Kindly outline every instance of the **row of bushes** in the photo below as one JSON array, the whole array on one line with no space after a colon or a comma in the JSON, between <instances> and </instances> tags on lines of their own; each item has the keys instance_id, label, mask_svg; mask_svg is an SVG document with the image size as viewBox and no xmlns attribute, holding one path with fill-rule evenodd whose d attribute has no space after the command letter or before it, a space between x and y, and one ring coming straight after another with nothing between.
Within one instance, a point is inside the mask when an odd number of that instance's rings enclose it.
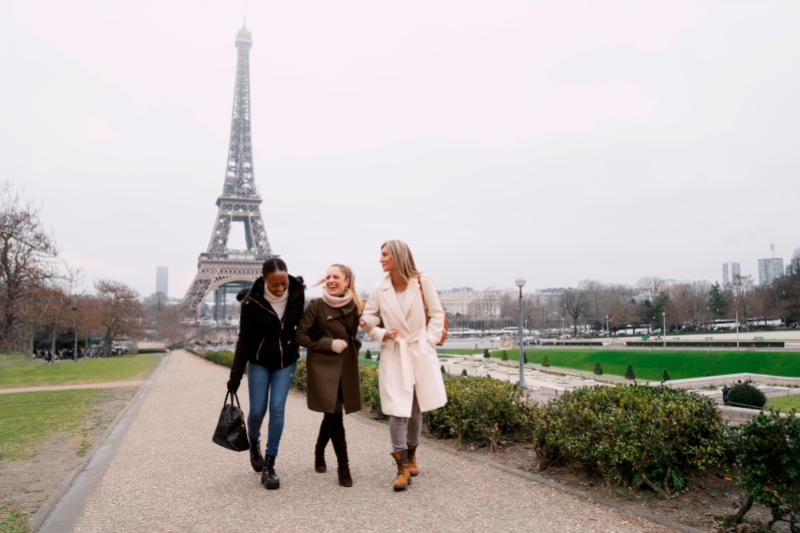
<instances>
[{"instance_id":1,"label":"row of bushes","mask_svg":"<svg viewBox=\"0 0 800 533\"><path fill-rule=\"evenodd\" d=\"M737 347L736 341L666 341L666 347ZM785 348L784 341L741 341L738 346L748 348ZM624 344L629 347L657 347L665 345L664 341L629 341Z\"/></svg>"}]
</instances>

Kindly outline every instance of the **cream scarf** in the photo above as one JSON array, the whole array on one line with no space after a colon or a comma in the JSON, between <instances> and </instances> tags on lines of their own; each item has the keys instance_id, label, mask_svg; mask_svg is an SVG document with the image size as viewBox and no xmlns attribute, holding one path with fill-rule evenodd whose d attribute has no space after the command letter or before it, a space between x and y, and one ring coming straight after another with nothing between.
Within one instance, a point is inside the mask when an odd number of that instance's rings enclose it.
<instances>
[{"instance_id":1,"label":"cream scarf","mask_svg":"<svg viewBox=\"0 0 800 533\"><path fill-rule=\"evenodd\" d=\"M280 320L282 320L284 315L285 310L288 302L289 290L285 290L282 296L278 297L273 296L265 286L264 299L270 304Z\"/></svg>"},{"instance_id":2,"label":"cream scarf","mask_svg":"<svg viewBox=\"0 0 800 533\"><path fill-rule=\"evenodd\" d=\"M342 296L335 296L331 295L327 290L323 289L323 299L326 304L333 308L341 308L347 305L351 301L350 290L349 287Z\"/></svg>"}]
</instances>

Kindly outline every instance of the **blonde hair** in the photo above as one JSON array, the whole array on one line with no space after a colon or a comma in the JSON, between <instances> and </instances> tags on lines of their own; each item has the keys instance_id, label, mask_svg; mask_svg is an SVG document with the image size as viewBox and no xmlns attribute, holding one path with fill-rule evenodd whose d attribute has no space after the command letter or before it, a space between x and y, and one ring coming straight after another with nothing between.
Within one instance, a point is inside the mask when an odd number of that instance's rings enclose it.
<instances>
[{"instance_id":1,"label":"blonde hair","mask_svg":"<svg viewBox=\"0 0 800 533\"><path fill-rule=\"evenodd\" d=\"M355 276L353 270L348 266L340 264L332 264L329 268L335 267L340 269L344 275L345 279L350 281L349 287L346 287L346 291L349 288L351 300L354 302L358 314L361 314L365 305L364 300L357 295L355 288ZM322 277L313 287L320 285L325 283L327 277Z\"/></svg>"},{"instance_id":2,"label":"blonde hair","mask_svg":"<svg viewBox=\"0 0 800 533\"><path fill-rule=\"evenodd\" d=\"M420 273L416 268L413 256L408 246L404 241L398 240L390 240L382 244L380 248L386 247L392 259L394 270L404 281L408 282L414 277L419 275Z\"/></svg>"}]
</instances>

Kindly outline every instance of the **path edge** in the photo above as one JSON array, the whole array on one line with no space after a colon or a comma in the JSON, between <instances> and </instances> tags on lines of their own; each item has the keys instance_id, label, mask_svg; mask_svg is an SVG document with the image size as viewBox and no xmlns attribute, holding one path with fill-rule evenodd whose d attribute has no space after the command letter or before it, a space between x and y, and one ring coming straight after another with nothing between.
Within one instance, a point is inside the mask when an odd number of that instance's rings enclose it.
<instances>
[{"instance_id":1,"label":"path edge","mask_svg":"<svg viewBox=\"0 0 800 533\"><path fill-rule=\"evenodd\" d=\"M62 482L51 496L34 514L27 522L31 533L61 533L72 530L95 491L98 485L148 394L153 384L172 355L168 352L157 368L141 386L130 402L117 416L90 449L82 466L75 470Z\"/></svg>"}]
</instances>

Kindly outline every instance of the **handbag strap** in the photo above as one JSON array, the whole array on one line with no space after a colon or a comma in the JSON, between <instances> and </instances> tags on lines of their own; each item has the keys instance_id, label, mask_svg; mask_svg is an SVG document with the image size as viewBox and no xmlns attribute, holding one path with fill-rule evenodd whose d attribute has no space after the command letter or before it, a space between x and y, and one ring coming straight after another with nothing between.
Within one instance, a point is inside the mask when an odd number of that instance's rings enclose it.
<instances>
[{"instance_id":1,"label":"handbag strap","mask_svg":"<svg viewBox=\"0 0 800 533\"><path fill-rule=\"evenodd\" d=\"M420 290L422 297L425 313L426 319L426 325L428 324L430 320L427 306L424 293L424 290L421 283L421 278L418 274L418 282Z\"/></svg>"},{"instance_id":2,"label":"handbag strap","mask_svg":"<svg viewBox=\"0 0 800 533\"><path fill-rule=\"evenodd\" d=\"M227 391L223 405L223 406L227 405L229 395L231 398L231 404L233 404L234 400L235 399L237 407L241 410L241 408L238 397L238 394Z\"/></svg>"},{"instance_id":3,"label":"handbag strap","mask_svg":"<svg viewBox=\"0 0 800 533\"><path fill-rule=\"evenodd\" d=\"M351 332L344 318L345 315L341 315L337 317L344 327L347 334L349 335L350 339L355 339L355 334ZM357 333L357 329L356 327L356 331Z\"/></svg>"}]
</instances>

